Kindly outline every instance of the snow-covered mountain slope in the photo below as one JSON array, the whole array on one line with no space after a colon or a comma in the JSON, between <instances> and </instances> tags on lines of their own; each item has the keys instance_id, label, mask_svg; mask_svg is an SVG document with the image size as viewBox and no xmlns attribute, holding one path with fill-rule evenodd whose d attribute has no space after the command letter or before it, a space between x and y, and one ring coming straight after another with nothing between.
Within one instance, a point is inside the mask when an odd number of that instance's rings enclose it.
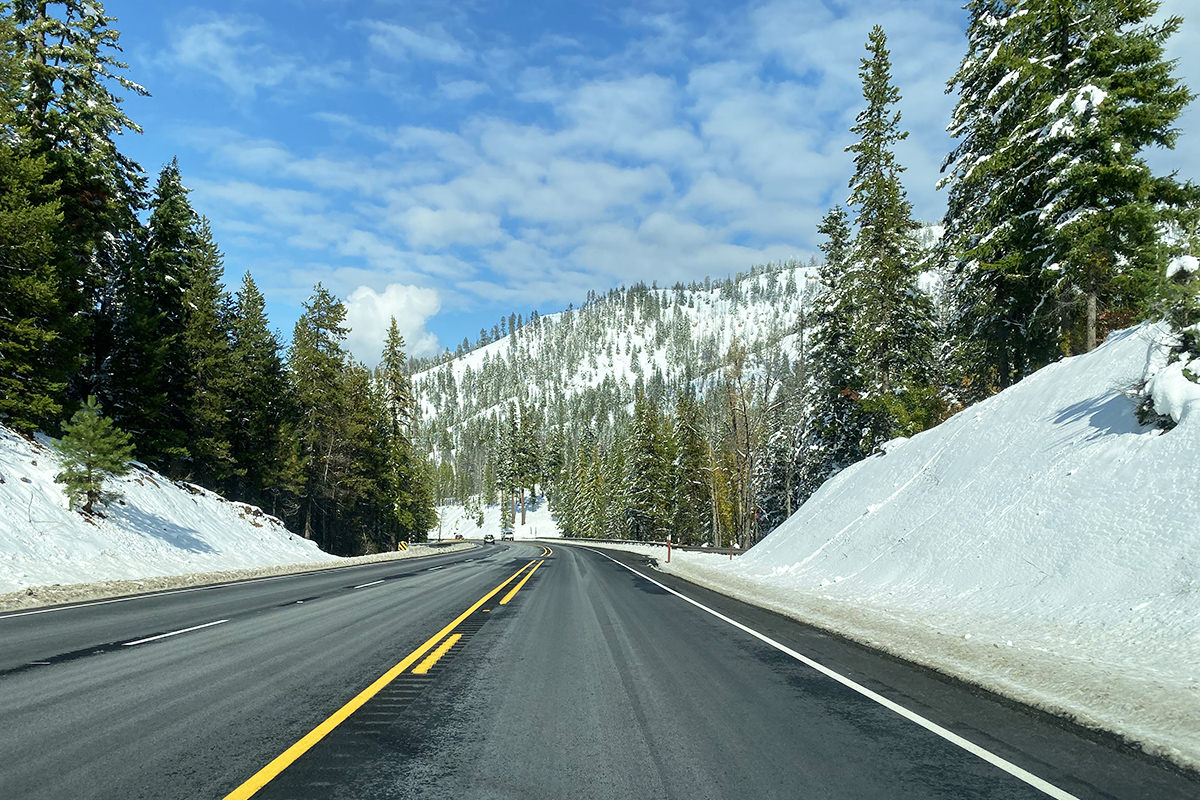
<instances>
[{"instance_id":1,"label":"snow-covered mountain slope","mask_svg":"<svg viewBox=\"0 0 1200 800\"><path fill-rule=\"evenodd\" d=\"M250 505L230 501L194 485L174 483L155 472L141 467L106 485L124 494L123 500L103 509L104 516L89 518L69 510L66 497L54 478L62 469L45 440L32 443L0 425L0 594L39 585L77 583L250 568L336 559L320 551L315 544L289 532L279 520Z\"/></svg>"},{"instance_id":2,"label":"snow-covered mountain slope","mask_svg":"<svg viewBox=\"0 0 1200 800\"><path fill-rule=\"evenodd\" d=\"M1200 412L1200 391L1183 398L1176 428L1166 432L1137 423L1132 389L1165 364L1164 329L1146 325L1115 334L1095 352L1058 362L944 423L841 472L766 539L733 563L712 559L692 568L688 576L842 632L1098 727L1114 730L1193 767L1200 764Z\"/></svg>"},{"instance_id":3,"label":"snow-covered mountain slope","mask_svg":"<svg viewBox=\"0 0 1200 800\"><path fill-rule=\"evenodd\" d=\"M415 373L413 383L424 425L444 431L481 415L503 409L510 400L552 406L556 401L577 402L588 392L603 392L615 404L631 404L637 382L692 383L701 390L720 368L735 340L746 352L749 370L759 368L764 360L798 356L797 323L815 288L815 268L793 264L763 266L735 279L668 288L639 285L592 298L583 308L537 317L493 341L460 351L456 357Z\"/></svg>"}]
</instances>

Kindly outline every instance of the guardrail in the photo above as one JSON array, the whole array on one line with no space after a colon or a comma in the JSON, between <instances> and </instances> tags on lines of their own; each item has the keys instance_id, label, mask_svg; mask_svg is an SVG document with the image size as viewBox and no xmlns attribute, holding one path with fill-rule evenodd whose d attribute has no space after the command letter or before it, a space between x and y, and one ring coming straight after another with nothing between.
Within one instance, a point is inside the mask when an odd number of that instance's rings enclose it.
<instances>
[{"instance_id":1,"label":"guardrail","mask_svg":"<svg viewBox=\"0 0 1200 800\"><path fill-rule=\"evenodd\" d=\"M590 542L612 544L645 545L667 547L667 541L626 540L583 537L559 537L563 541L586 543ZM746 551L739 548L687 545L682 546L671 542L671 550L677 550L740 555Z\"/></svg>"}]
</instances>

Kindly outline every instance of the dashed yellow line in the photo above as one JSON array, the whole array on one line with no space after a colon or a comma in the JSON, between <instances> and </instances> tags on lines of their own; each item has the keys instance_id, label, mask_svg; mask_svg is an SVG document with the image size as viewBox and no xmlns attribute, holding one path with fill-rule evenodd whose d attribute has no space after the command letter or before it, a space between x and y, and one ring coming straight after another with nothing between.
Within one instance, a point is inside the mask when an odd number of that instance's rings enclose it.
<instances>
[{"instance_id":1,"label":"dashed yellow line","mask_svg":"<svg viewBox=\"0 0 1200 800\"><path fill-rule=\"evenodd\" d=\"M426 674L435 663L444 655L460 640L462 635L456 633L449 637L430 654L416 667L412 669L412 674Z\"/></svg>"},{"instance_id":2,"label":"dashed yellow line","mask_svg":"<svg viewBox=\"0 0 1200 800\"><path fill-rule=\"evenodd\" d=\"M426 653L483 605L507 586L535 562L531 561L486 594L449 624L376 680L324 721L225 797L224 800L246 800L251 797L319 742ZM526 576L525 580L538 567L534 566ZM505 597L511 597L515 590Z\"/></svg>"},{"instance_id":3,"label":"dashed yellow line","mask_svg":"<svg viewBox=\"0 0 1200 800\"><path fill-rule=\"evenodd\" d=\"M538 563L526 574L524 578L505 595L500 601L500 605L506 605L525 584L534 573L545 561L538 561Z\"/></svg>"}]
</instances>

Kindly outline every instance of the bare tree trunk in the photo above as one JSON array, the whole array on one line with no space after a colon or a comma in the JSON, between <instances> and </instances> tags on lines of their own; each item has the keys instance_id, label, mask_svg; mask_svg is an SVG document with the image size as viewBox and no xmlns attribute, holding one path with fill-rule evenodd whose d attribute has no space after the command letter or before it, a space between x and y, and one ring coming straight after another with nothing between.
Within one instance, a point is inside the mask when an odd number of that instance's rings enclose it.
<instances>
[{"instance_id":1,"label":"bare tree trunk","mask_svg":"<svg viewBox=\"0 0 1200 800\"><path fill-rule=\"evenodd\" d=\"M523 527L526 523L526 517L525 498L525 494L522 486L520 493L521 524Z\"/></svg>"},{"instance_id":2,"label":"bare tree trunk","mask_svg":"<svg viewBox=\"0 0 1200 800\"><path fill-rule=\"evenodd\" d=\"M1097 330L1097 297L1094 292L1090 292L1087 296L1087 326L1085 351L1089 352L1096 348Z\"/></svg>"}]
</instances>

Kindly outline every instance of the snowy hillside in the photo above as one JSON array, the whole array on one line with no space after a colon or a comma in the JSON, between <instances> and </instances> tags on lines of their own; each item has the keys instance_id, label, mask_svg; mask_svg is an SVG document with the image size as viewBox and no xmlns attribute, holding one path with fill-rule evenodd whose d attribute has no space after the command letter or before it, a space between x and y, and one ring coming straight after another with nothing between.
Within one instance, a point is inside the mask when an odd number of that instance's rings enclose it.
<instances>
[{"instance_id":1,"label":"snowy hillside","mask_svg":"<svg viewBox=\"0 0 1200 800\"><path fill-rule=\"evenodd\" d=\"M226 570L335 559L319 550L315 544L287 531L280 521L251 506L230 501L190 484L176 484L149 469L139 468L109 484L125 497L103 511L104 517L89 518L68 509L66 496L53 478L60 470L55 454L43 443L32 443L0 425L0 594L38 585L75 583Z\"/></svg>"},{"instance_id":2,"label":"snowy hillside","mask_svg":"<svg viewBox=\"0 0 1200 800\"><path fill-rule=\"evenodd\" d=\"M826 484L784 524L739 560L672 565L690 577L981 683L991 688L1133 738L1152 751L1200 765L1200 490L1200 387L1175 380L1176 367L1164 368L1163 329L1146 325L1115 334L1097 351L1054 364L932 429L847 469ZM1130 392L1143 378L1161 373L1153 385L1180 424L1168 432L1138 424Z\"/></svg>"},{"instance_id":3,"label":"snowy hillside","mask_svg":"<svg viewBox=\"0 0 1200 800\"><path fill-rule=\"evenodd\" d=\"M580 309L536 317L507 334L412 376L423 422L437 430L451 428L478 415L501 409L509 401L546 404L571 400L591 390L608 390L619 405L631 404L637 382L671 384L686 380L700 388L720 368L732 343L737 342L748 351L752 368L758 359L797 355L796 329L806 301L813 268L790 264L767 266L733 280L667 288L637 286L596 297Z\"/></svg>"}]
</instances>

